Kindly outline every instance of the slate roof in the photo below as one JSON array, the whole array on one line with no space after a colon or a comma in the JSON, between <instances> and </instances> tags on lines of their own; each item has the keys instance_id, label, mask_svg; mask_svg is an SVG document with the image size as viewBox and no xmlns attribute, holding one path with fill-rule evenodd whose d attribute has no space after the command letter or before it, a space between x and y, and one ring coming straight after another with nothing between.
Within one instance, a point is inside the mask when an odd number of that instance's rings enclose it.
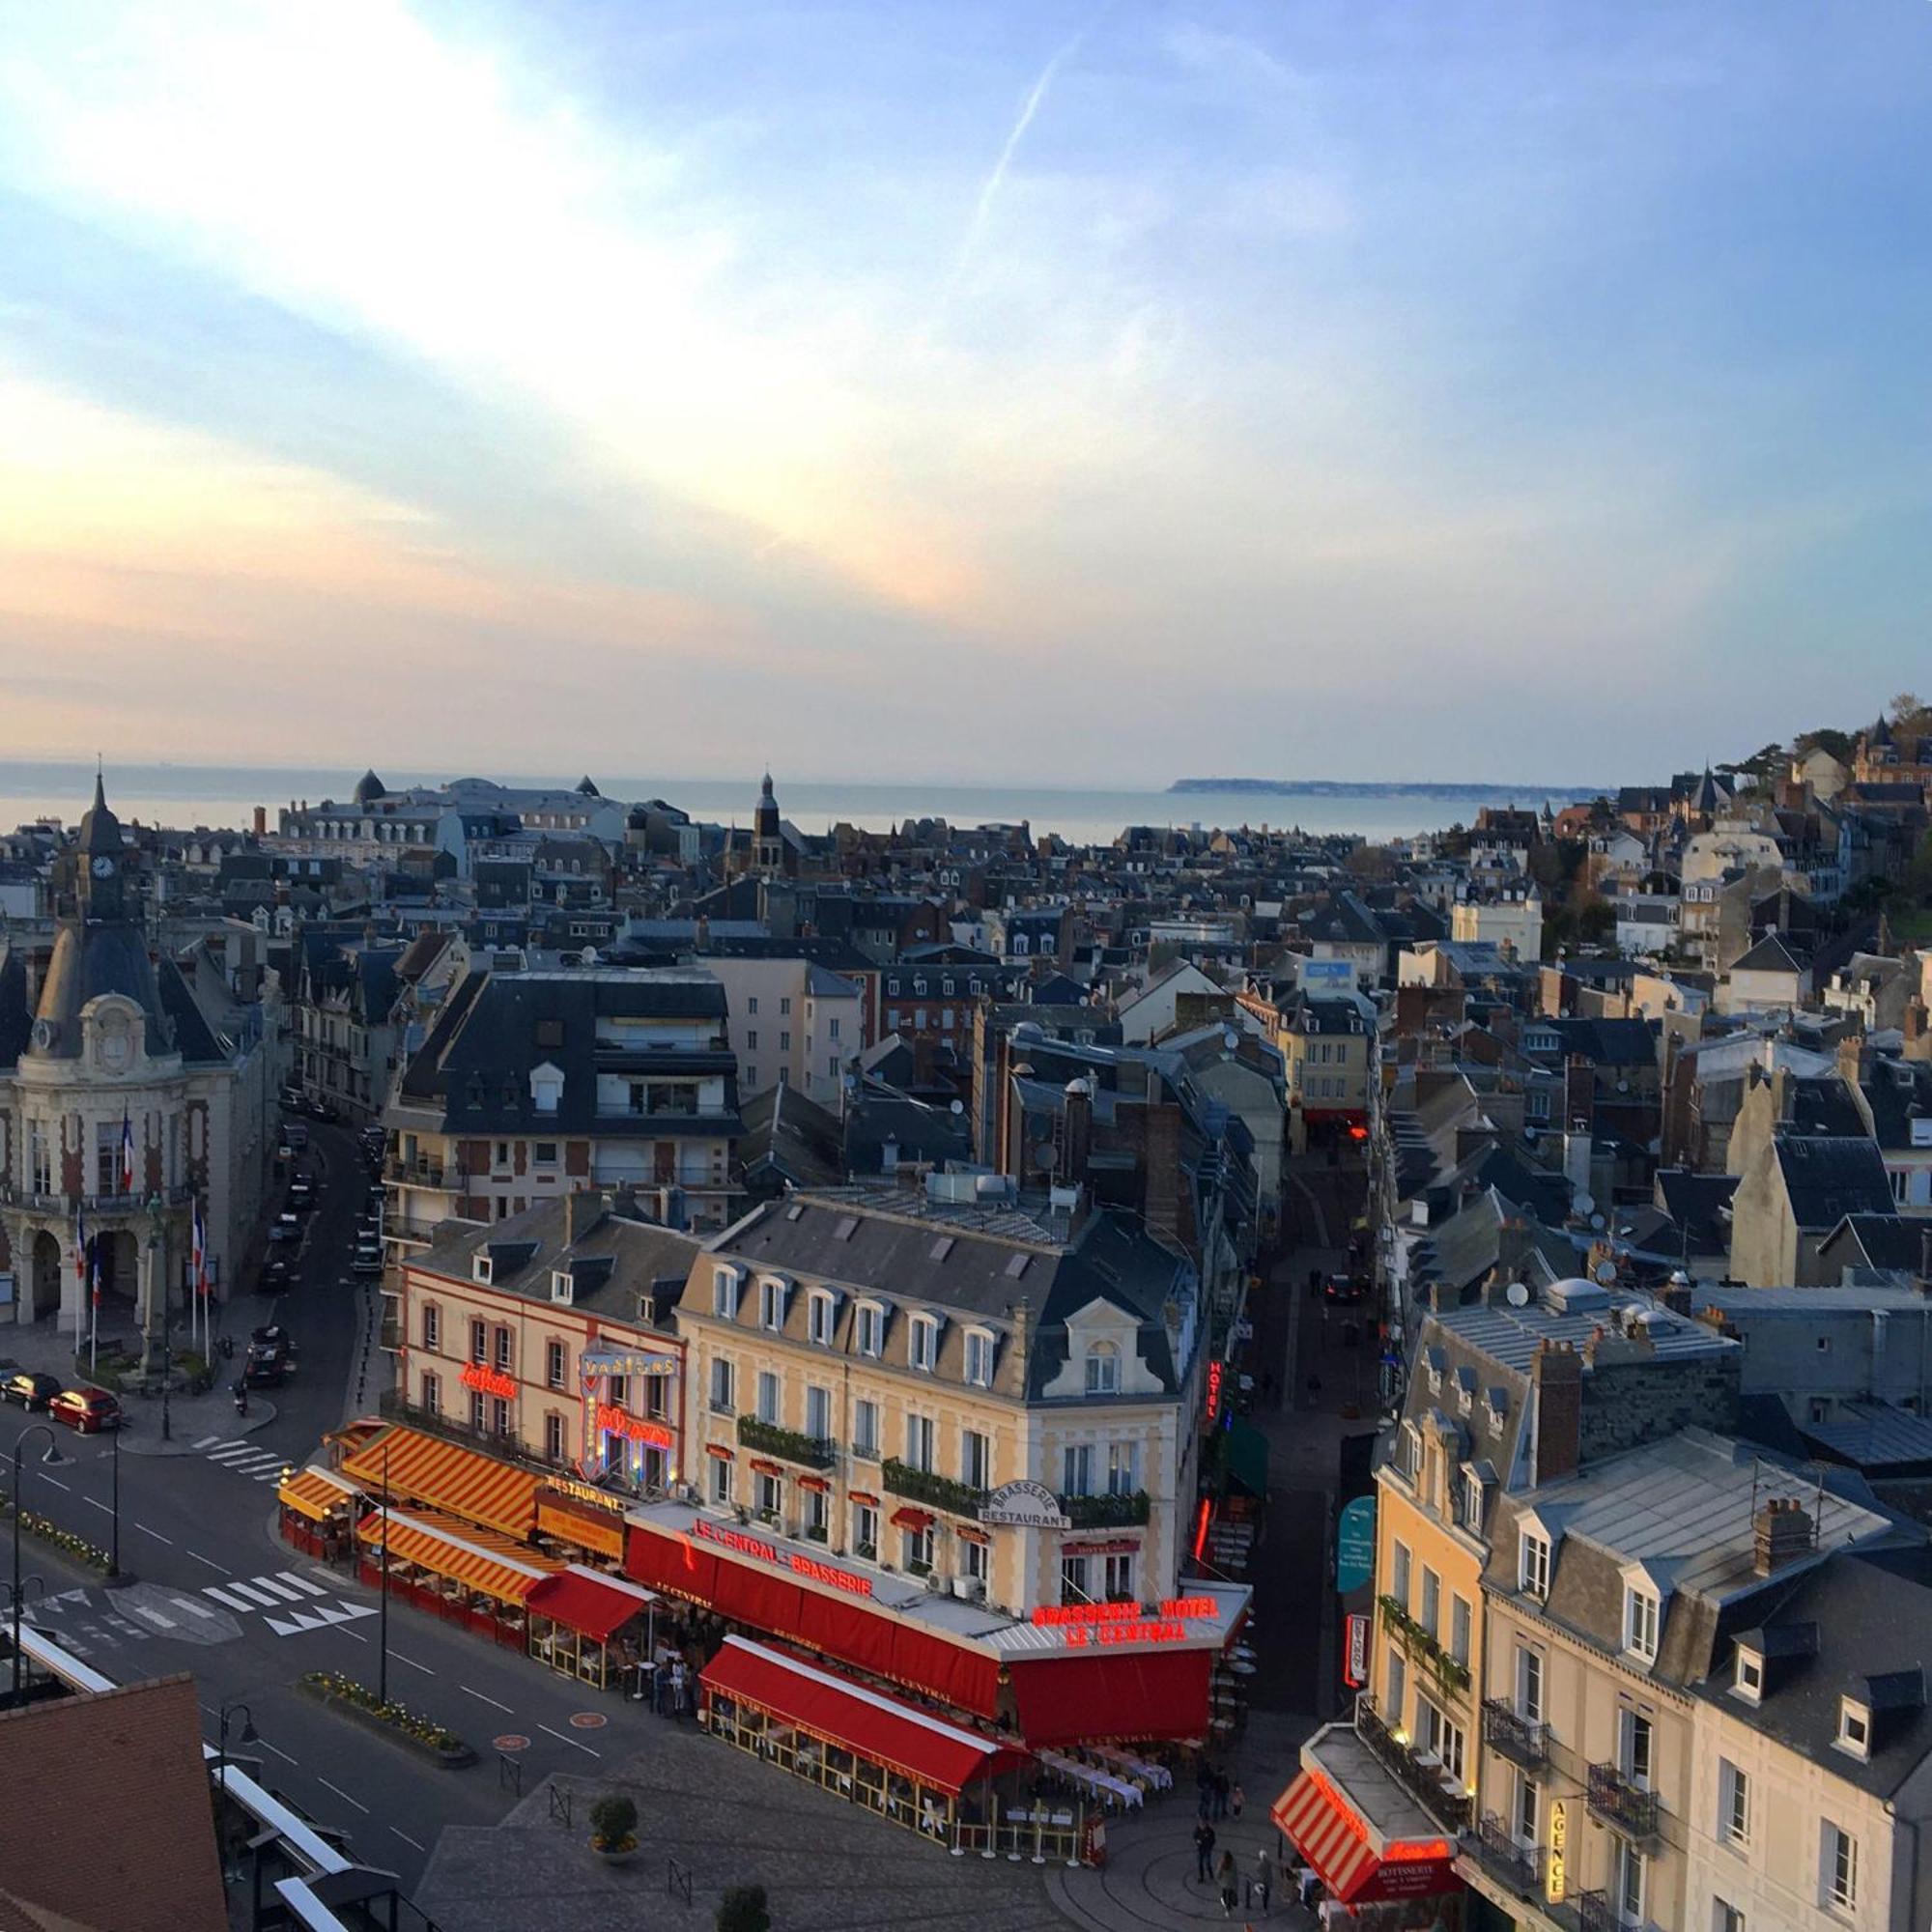
<instances>
[{"instance_id":1,"label":"slate roof","mask_svg":"<svg viewBox=\"0 0 1932 1932\"><path fill-rule=\"evenodd\" d=\"M1804 1436L1836 1461L1857 1467L1870 1476L1932 1469L1932 1419L1876 1399L1840 1402L1828 1422L1803 1425Z\"/></svg>"},{"instance_id":2,"label":"slate roof","mask_svg":"<svg viewBox=\"0 0 1932 1932\"><path fill-rule=\"evenodd\" d=\"M1734 975L1741 971L1788 974L1797 977L1806 970L1778 934L1769 933L1731 965L1730 972Z\"/></svg>"},{"instance_id":3,"label":"slate roof","mask_svg":"<svg viewBox=\"0 0 1932 1932\"><path fill-rule=\"evenodd\" d=\"M1826 1232L1850 1213L1890 1214L1895 1202L1877 1145L1869 1139L1785 1132L1777 1135L1773 1146L1797 1227L1806 1230Z\"/></svg>"}]
</instances>

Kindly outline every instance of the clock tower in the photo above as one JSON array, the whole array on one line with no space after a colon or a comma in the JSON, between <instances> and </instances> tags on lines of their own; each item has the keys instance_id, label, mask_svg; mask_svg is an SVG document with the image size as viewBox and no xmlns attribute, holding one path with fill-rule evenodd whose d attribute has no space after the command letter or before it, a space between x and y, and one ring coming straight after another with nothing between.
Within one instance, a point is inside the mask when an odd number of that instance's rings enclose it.
<instances>
[{"instance_id":1,"label":"clock tower","mask_svg":"<svg viewBox=\"0 0 1932 1932\"><path fill-rule=\"evenodd\" d=\"M73 872L72 887L78 915L89 923L121 923L138 914L138 901L129 873L132 855L126 843L119 820L106 804L102 780L99 774L93 803L80 824L76 845L71 857Z\"/></svg>"}]
</instances>

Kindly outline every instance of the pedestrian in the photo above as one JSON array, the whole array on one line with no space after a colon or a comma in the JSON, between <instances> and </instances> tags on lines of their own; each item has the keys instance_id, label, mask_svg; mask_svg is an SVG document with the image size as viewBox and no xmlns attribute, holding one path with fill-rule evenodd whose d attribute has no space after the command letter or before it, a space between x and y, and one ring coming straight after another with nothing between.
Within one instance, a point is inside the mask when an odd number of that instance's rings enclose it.
<instances>
[{"instance_id":1,"label":"pedestrian","mask_svg":"<svg viewBox=\"0 0 1932 1932\"><path fill-rule=\"evenodd\" d=\"M1236 1868L1233 1852L1222 1853L1217 1869L1217 1877L1220 1900L1225 1917L1231 1917L1238 1896L1236 1879Z\"/></svg>"},{"instance_id":2,"label":"pedestrian","mask_svg":"<svg viewBox=\"0 0 1932 1932\"><path fill-rule=\"evenodd\" d=\"M1230 1788L1229 1779L1225 1774L1217 1772L1214 1776L1214 1816L1217 1821L1226 1820Z\"/></svg>"},{"instance_id":3,"label":"pedestrian","mask_svg":"<svg viewBox=\"0 0 1932 1932\"><path fill-rule=\"evenodd\" d=\"M1257 1849L1257 1864L1256 1875L1251 1882L1250 1898L1257 1896L1264 1914L1268 1909L1271 1896L1272 1871L1268 1847L1264 1844Z\"/></svg>"},{"instance_id":4,"label":"pedestrian","mask_svg":"<svg viewBox=\"0 0 1932 1932\"><path fill-rule=\"evenodd\" d=\"M675 1720L682 1724L686 1712L686 1669L682 1657L673 1661L670 1670L670 1686L672 1714Z\"/></svg>"},{"instance_id":5,"label":"pedestrian","mask_svg":"<svg viewBox=\"0 0 1932 1932\"><path fill-rule=\"evenodd\" d=\"M1208 1883L1210 1876L1210 1863L1216 1841L1216 1835L1212 1827L1204 1817L1197 1825L1193 1836L1197 1857L1197 1874L1201 1883Z\"/></svg>"},{"instance_id":6,"label":"pedestrian","mask_svg":"<svg viewBox=\"0 0 1932 1932\"><path fill-rule=\"evenodd\" d=\"M1212 1795L1212 1775L1205 1760L1197 1769L1197 1807L1199 1819L1205 1823L1210 1818Z\"/></svg>"},{"instance_id":7,"label":"pedestrian","mask_svg":"<svg viewBox=\"0 0 1932 1932\"><path fill-rule=\"evenodd\" d=\"M1304 1911L1313 1911L1315 1893L1319 1883L1316 1873L1310 1865L1304 1862L1297 1866L1294 1873L1298 1901Z\"/></svg>"},{"instance_id":8,"label":"pedestrian","mask_svg":"<svg viewBox=\"0 0 1932 1932\"><path fill-rule=\"evenodd\" d=\"M1230 1806L1232 1815L1237 1822L1241 1816L1244 1804L1244 1793L1239 1782L1235 1781L1230 1796Z\"/></svg>"}]
</instances>

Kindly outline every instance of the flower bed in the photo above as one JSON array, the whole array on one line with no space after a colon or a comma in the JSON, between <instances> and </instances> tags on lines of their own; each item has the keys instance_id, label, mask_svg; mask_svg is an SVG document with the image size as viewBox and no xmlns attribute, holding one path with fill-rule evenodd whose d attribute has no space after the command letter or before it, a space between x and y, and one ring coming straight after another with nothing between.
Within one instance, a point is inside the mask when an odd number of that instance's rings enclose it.
<instances>
[{"instance_id":1,"label":"flower bed","mask_svg":"<svg viewBox=\"0 0 1932 1932\"><path fill-rule=\"evenodd\" d=\"M20 1515L20 1527L23 1533L41 1540L79 1563L104 1573L111 1569L111 1558L105 1550L32 1511L23 1511Z\"/></svg>"},{"instance_id":2,"label":"flower bed","mask_svg":"<svg viewBox=\"0 0 1932 1932\"><path fill-rule=\"evenodd\" d=\"M371 1688L340 1673L313 1671L298 1679L298 1689L313 1698L423 1754L444 1768L458 1768L475 1763L475 1752L464 1741L439 1723L393 1700L384 1703Z\"/></svg>"}]
</instances>

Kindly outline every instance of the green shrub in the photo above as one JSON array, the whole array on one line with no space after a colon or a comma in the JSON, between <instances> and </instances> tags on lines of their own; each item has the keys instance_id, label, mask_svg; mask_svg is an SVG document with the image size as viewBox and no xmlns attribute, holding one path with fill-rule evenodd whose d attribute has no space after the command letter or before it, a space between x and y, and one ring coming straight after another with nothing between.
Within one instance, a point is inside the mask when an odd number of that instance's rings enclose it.
<instances>
[{"instance_id":1,"label":"green shrub","mask_svg":"<svg viewBox=\"0 0 1932 1932\"><path fill-rule=\"evenodd\" d=\"M601 1850L621 1850L635 1844L635 1834L639 1816L636 1804L629 1797L618 1793L610 1793L601 1798L590 1807L589 1816L595 1845Z\"/></svg>"},{"instance_id":2,"label":"green shrub","mask_svg":"<svg viewBox=\"0 0 1932 1932\"><path fill-rule=\"evenodd\" d=\"M765 1889L757 1885L728 1887L724 1893L716 1917L716 1932L770 1932L771 1923Z\"/></svg>"}]
</instances>

